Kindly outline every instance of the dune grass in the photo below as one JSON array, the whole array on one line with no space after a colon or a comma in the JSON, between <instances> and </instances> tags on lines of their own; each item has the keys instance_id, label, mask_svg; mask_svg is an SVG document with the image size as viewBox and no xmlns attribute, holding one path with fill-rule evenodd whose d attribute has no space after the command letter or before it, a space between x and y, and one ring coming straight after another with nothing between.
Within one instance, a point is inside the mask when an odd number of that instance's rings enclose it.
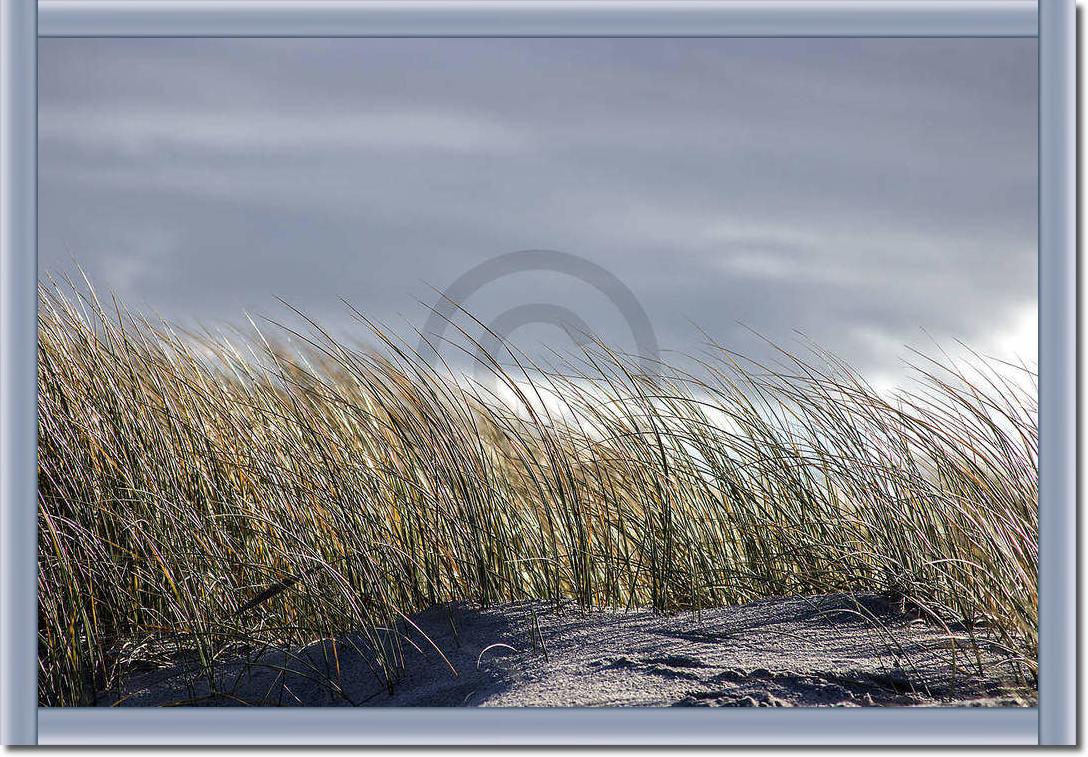
<instances>
[{"instance_id":1,"label":"dune grass","mask_svg":"<svg viewBox=\"0 0 1088 757\"><path fill-rule=\"evenodd\" d=\"M850 366L816 350L802 360L783 353L774 367L751 364L712 343L689 374L665 365L651 374L599 343L559 370L542 370L515 354L483 357L489 382L476 385L425 359L361 316L376 349L354 348L314 327L304 336L270 324L243 335L193 337L66 288L41 287L39 323L39 555L40 701L47 705L91 705L128 661L172 648L194 652L208 671L239 646L298 643L355 629L370 638L374 671L394 683L401 643L380 629L402 627L411 612L445 601L574 600L584 606L647 606L663 612L721 606L769 596L864 591L888 591L929 621L998 643L1032 675L1037 639L1037 414L1031 374L1010 381L1008 368L977 357L967 367L916 357L918 383L892 397L874 390ZM479 348L462 332L466 355Z\"/></svg>"}]
</instances>

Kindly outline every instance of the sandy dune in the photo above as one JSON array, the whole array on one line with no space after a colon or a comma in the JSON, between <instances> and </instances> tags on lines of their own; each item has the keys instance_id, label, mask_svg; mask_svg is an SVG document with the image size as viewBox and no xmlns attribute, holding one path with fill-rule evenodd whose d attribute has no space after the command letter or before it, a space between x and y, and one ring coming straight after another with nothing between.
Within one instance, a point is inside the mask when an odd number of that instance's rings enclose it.
<instances>
[{"instance_id":1,"label":"sandy dune","mask_svg":"<svg viewBox=\"0 0 1088 757\"><path fill-rule=\"evenodd\" d=\"M977 657L961 632L952 635L897 613L877 596L832 596L767 600L742 606L661 617L645 611L594 611L526 602L479 609L463 603L439 606L412 618L418 628L382 634L383 643L399 646L404 667L391 691L373 665L373 640L350 636L292 651L270 650L219 664L213 677L195 674L195 666L179 660L165 667L129 674L121 691L104 694L101 704L143 705L212 704L407 706L826 706L919 705L1033 705L1034 691L1013 685L1012 670L988 652Z\"/></svg>"}]
</instances>

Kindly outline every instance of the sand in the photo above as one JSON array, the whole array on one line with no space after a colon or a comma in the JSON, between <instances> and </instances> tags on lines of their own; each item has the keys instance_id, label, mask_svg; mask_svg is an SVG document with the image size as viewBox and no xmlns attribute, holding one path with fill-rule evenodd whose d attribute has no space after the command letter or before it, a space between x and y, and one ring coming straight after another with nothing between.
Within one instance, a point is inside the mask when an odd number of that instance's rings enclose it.
<instances>
[{"instance_id":1,"label":"sand","mask_svg":"<svg viewBox=\"0 0 1088 757\"><path fill-rule=\"evenodd\" d=\"M198 673L196 665L180 657L161 667L130 672L116 690L102 694L101 705L485 706L950 706L1029 706L1035 704L1035 690L1015 683L1012 668L993 652L975 653L962 630L949 632L903 614L876 595L832 596L764 600L741 606L664 616L647 611L598 610L586 613L574 607L527 602L480 608L464 603L442 605L412 617L415 626L380 634L381 643L398 647L403 667L391 689L373 663L373 642L360 634L319 641L303 649L251 651L219 663L212 676Z\"/></svg>"}]
</instances>

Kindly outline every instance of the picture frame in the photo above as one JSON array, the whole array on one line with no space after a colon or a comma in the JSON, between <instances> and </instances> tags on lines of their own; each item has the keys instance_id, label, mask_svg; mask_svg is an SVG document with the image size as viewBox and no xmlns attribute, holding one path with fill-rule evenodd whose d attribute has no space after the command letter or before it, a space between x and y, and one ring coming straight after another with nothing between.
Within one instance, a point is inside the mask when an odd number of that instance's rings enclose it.
<instances>
[{"instance_id":1,"label":"picture frame","mask_svg":"<svg viewBox=\"0 0 1088 757\"><path fill-rule=\"evenodd\" d=\"M1076 575L1076 355L1074 6L1070 0L560 0L98 0L5 0L0 18L2 83L0 134L0 534L0 672L0 722L4 744L375 744L544 745L759 744L1014 744L1071 745L1076 743L1077 580ZM605 37L835 37L1037 37L1039 54L1039 420L1040 426L1039 705L1022 710L986 709L602 709L225 710L221 709L39 709L36 696L37 344L36 56L39 37L107 37L146 37Z\"/></svg>"}]
</instances>

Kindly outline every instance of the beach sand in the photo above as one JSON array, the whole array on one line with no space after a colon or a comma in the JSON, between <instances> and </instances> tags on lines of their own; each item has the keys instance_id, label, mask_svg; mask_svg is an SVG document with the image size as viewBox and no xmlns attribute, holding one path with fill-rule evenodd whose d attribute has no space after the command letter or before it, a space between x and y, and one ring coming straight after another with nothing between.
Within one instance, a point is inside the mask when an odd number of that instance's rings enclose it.
<instances>
[{"instance_id":1,"label":"beach sand","mask_svg":"<svg viewBox=\"0 0 1088 757\"><path fill-rule=\"evenodd\" d=\"M584 612L572 605L525 602L480 608L466 603L444 604L414 616L396 632L378 632L377 641L397 651L402 667L390 688L374 661L374 639L354 634L297 649L265 649L219 661L212 676L178 656L165 665L129 672L116 690L102 694L101 705L470 706L950 706L1030 706L1036 702L1034 689L1016 684L1013 669L994 652L976 652L963 629L948 631L902 613L877 595L830 595L818 597L770 599L735 607L662 615L647 611L599 610Z\"/></svg>"}]
</instances>

